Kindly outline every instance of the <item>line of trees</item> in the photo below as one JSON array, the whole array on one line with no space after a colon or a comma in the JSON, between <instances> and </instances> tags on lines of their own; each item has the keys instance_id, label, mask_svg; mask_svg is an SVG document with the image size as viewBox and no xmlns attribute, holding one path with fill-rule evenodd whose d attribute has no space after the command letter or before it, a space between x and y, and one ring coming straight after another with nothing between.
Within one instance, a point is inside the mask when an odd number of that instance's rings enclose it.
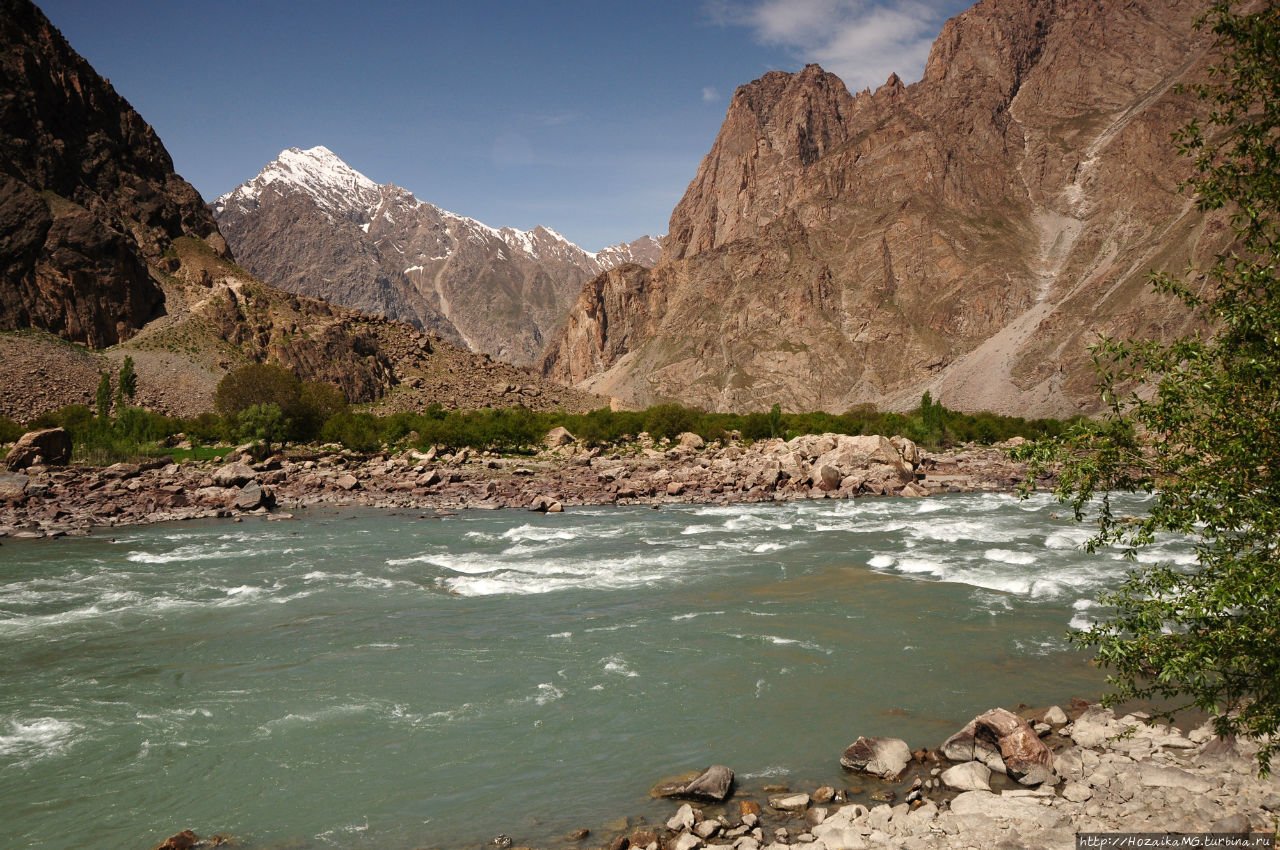
<instances>
[{"instance_id":1,"label":"line of trees","mask_svg":"<svg viewBox=\"0 0 1280 850\"><path fill-rule=\"evenodd\" d=\"M114 381L104 372L97 392L96 411L78 404L42 415L30 424L34 427L61 426L71 431L77 459L97 464L170 451L160 444L181 433L197 445L256 443L267 453L285 444L334 443L364 454L394 445L520 452L536 450L549 430L562 425L587 445L602 447L627 443L643 432L660 441L691 431L712 442L732 435L750 441L815 433L902 434L929 448L968 442L993 443L1014 437L1037 438L1061 434L1071 423L1050 419L1029 420L987 413L967 414L947 409L926 393L918 409L907 413L882 412L867 404L843 413L783 413L777 404L771 410L744 414L712 413L675 404L664 404L637 411L596 410L587 413L537 412L522 408L449 411L435 405L421 412L379 416L351 409L340 391L330 384L302 381L286 368L273 364L250 364L229 372L215 390L215 410L190 418L166 417L129 404L138 389L131 361L126 359ZM16 439L23 429L0 419L0 439Z\"/></svg>"}]
</instances>

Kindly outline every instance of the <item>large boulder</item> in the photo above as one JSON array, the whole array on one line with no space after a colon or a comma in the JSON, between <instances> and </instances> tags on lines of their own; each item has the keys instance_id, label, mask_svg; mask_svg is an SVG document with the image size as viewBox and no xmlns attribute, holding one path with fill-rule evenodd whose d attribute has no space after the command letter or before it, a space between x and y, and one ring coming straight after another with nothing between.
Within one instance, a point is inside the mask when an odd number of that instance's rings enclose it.
<instances>
[{"instance_id":1,"label":"large boulder","mask_svg":"<svg viewBox=\"0 0 1280 850\"><path fill-rule=\"evenodd\" d=\"M695 433L689 432L683 432L678 435L678 446L682 449L692 451L699 451L705 448L705 442L701 436Z\"/></svg>"},{"instance_id":2,"label":"large boulder","mask_svg":"<svg viewBox=\"0 0 1280 850\"><path fill-rule=\"evenodd\" d=\"M70 435L63 428L52 428L33 431L23 434L6 456L5 465L11 471L19 471L38 464L49 465L65 465L71 460L72 446Z\"/></svg>"},{"instance_id":3,"label":"large boulder","mask_svg":"<svg viewBox=\"0 0 1280 850\"><path fill-rule=\"evenodd\" d=\"M977 717L945 742L942 747L943 755L954 761L979 761L1025 785L1038 785L1053 778L1054 755L1042 741L1026 720L1002 708L995 708Z\"/></svg>"},{"instance_id":4,"label":"large boulder","mask_svg":"<svg viewBox=\"0 0 1280 850\"><path fill-rule=\"evenodd\" d=\"M734 771L724 765L712 765L687 781L669 781L661 783L653 789L652 794L661 797L691 799L712 802L723 802L731 794L734 781Z\"/></svg>"},{"instance_id":5,"label":"large boulder","mask_svg":"<svg viewBox=\"0 0 1280 850\"><path fill-rule=\"evenodd\" d=\"M876 776L890 781L897 780L905 770L912 758L912 753L906 742L895 738L871 737L860 737L845 750L840 759L841 766L849 770Z\"/></svg>"},{"instance_id":6,"label":"large boulder","mask_svg":"<svg viewBox=\"0 0 1280 850\"><path fill-rule=\"evenodd\" d=\"M234 507L243 511L249 511L261 508L272 508L275 504L275 499L271 489L256 482L250 482L239 491L233 503Z\"/></svg>"},{"instance_id":7,"label":"large boulder","mask_svg":"<svg viewBox=\"0 0 1280 850\"><path fill-rule=\"evenodd\" d=\"M213 472L212 481L215 486L222 487L236 487L257 479L258 473L246 463L236 461L222 466Z\"/></svg>"},{"instance_id":8,"label":"large boulder","mask_svg":"<svg viewBox=\"0 0 1280 850\"><path fill-rule=\"evenodd\" d=\"M549 431L545 436L543 441L545 446L550 449L559 448L574 443L575 439L574 435L562 426L557 426Z\"/></svg>"}]
</instances>

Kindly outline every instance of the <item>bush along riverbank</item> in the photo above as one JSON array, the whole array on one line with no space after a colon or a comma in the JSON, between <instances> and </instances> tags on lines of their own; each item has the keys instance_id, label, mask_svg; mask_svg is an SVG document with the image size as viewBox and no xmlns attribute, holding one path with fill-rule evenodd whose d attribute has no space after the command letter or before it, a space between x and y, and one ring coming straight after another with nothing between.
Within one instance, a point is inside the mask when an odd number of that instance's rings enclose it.
<instances>
[{"instance_id":1,"label":"bush along riverbank","mask_svg":"<svg viewBox=\"0 0 1280 850\"><path fill-rule=\"evenodd\" d=\"M1264 846L1226 843L1234 837L1274 833L1280 820L1280 778L1257 776L1256 742L1215 738L1211 721L1189 731L1155 722L1143 712L1118 716L1110 709L1074 700L1069 713L1058 707L1020 714L997 708L978 716L936 748L912 751L906 741L890 738L857 738L839 759L848 776L842 787L794 788L783 785L739 787L730 766L718 765L655 785L653 796L672 799L670 817L659 823L623 817L595 831L585 827L563 837L558 846L615 850L871 850L949 850L1034 848L1073 850L1082 833L1217 834L1209 843L1181 845L1229 847ZM204 842L192 831L171 836L158 850L177 850L218 845L228 839L218 835ZM499 833L484 846L520 850L520 837Z\"/></svg>"},{"instance_id":2,"label":"bush along riverbank","mask_svg":"<svg viewBox=\"0 0 1280 850\"><path fill-rule=\"evenodd\" d=\"M317 505L405 508L438 511L509 508L556 512L575 505L756 502L883 495L920 497L943 492L1012 491L1026 470L1007 458L1007 447L963 447L933 454L905 438L830 434L750 441L728 438L711 444L690 431L656 443L646 435L631 444L609 450L587 446L561 427L545 435L543 449L535 454L510 456L468 450L360 454L334 446L274 455L258 461L246 447L212 461L158 459L102 467L65 466L65 441L48 432L27 436L10 454L10 472L0 474L0 536L37 537L87 533L91 528L205 517L261 516L288 519L289 511ZM42 456L39 444L57 445L58 457Z\"/></svg>"}]
</instances>

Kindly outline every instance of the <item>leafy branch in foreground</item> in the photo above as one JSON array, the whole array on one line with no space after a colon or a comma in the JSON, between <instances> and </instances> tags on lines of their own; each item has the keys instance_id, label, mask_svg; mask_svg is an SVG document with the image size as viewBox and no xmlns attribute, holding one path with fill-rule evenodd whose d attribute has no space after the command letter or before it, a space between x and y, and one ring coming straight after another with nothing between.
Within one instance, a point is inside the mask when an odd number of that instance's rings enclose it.
<instances>
[{"instance_id":1,"label":"leafy branch in foreground","mask_svg":"<svg viewBox=\"0 0 1280 850\"><path fill-rule=\"evenodd\" d=\"M1089 546L1120 545L1131 554L1166 531L1194 540L1198 566L1189 570L1162 565L1137 569L1104 602L1113 609L1111 618L1073 636L1079 644L1096 648L1098 661L1111 670L1109 702L1152 697L1180 699L1214 714L1218 733L1260 737L1259 768L1265 775L1280 743L1280 412L1280 151L1280 5L1265 3L1258 11L1240 12L1234 0L1216 2L1201 23L1216 35L1223 60L1194 91L1211 108L1205 123L1190 122L1175 137L1181 151L1195 161L1195 174L1188 182L1202 211L1225 210L1231 217L1236 241L1201 275L1179 280L1167 275L1153 275L1154 287L1183 301L1208 330L1168 342L1103 340L1093 352L1108 415L1052 441L1026 447L1020 454L1037 470L1053 466L1059 471L1058 496L1073 505L1077 519L1096 508L1098 531ZM1155 493L1150 513L1135 520L1114 515L1107 494L1114 491Z\"/></svg>"}]
</instances>

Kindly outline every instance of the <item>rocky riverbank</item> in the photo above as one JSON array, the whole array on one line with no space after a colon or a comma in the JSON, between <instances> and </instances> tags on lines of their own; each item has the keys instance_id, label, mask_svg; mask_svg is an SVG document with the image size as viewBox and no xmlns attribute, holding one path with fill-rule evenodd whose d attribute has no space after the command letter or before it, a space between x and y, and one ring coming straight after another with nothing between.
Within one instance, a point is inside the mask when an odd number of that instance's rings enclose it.
<instances>
[{"instance_id":1,"label":"rocky riverbank","mask_svg":"<svg viewBox=\"0 0 1280 850\"><path fill-rule=\"evenodd\" d=\"M1274 833L1280 816L1280 778L1258 778L1255 742L1216 739L1209 721L1187 733L1175 726L1152 723L1145 713L1117 716L1109 709L1077 703L1070 716L1058 707L1024 717L998 708L983 714L936 749L910 751L906 743L892 739L858 739L840 760L853 777L878 776L889 780L870 794L870 800L851 800L866 789L831 788L803 789L778 788L763 798L739 797L722 804L681 807L659 828L640 826L611 838L610 849L698 850L723 846L741 850L777 850L797 846L812 850L1012 848L1075 848L1077 833Z\"/></svg>"},{"instance_id":2,"label":"rocky riverbank","mask_svg":"<svg viewBox=\"0 0 1280 850\"><path fill-rule=\"evenodd\" d=\"M47 465L30 453L0 477L0 536L32 538L86 533L95 528L206 517L289 518L291 511L317 505L356 506L443 511L508 508L556 511L579 505L756 502L891 495L921 497L947 492L1010 491L1023 479L1024 467L1007 459L1006 447L970 447L939 453L925 452L904 437L812 435L791 439L706 444L695 434L686 434L674 443L657 444L647 439L615 451L585 447L557 428L539 453L526 456L501 456L464 450L457 453L407 451L364 456L341 450L297 451L256 461L246 452L233 452L217 461L172 463L164 460L99 468Z\"/></svg>"},{"instance_id":3,"label":"rocky riverbank","mask_svg":"<svg viewBox=\"0 0 1280 850\"><path fill-rule=\"evenodd\" d=\"M1037 848L1072 850L1080 833L1217 834L1217 844L1187 844L1183 846L1244 847L1225 843L1230 836L1275 832L1280 821L1280 779L1257 776L1256 742L1216 739L1209 721L1189 731L1154 722L1143 712L1116 716L1112 710L1074 700L1070 713L1058 707L1019 715L997 708L983 714L936 748L911 751L905 741L859 738L839 760L848 772L842 787L803 788L774 785L746 788L734 783L733 770L720 765L654 786L654 796L671 798L669 817L657 823L622 817L595 831L583 827L562 838L560 847L620 850L948 850ZM205 840L188 831L173 836L157 850L188 850L229 842L221 835ZM486 846L500 850L525 850L518 838L499 833Z\"/></svg>"}]
</instances>

